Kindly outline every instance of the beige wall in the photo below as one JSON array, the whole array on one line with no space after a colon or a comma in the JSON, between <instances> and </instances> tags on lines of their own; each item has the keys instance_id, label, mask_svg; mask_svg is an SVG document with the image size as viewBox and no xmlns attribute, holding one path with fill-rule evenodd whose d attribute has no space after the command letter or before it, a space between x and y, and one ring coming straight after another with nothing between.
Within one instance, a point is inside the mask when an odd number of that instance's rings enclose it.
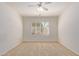
<instances>
[{"instance_id":1,"label":"beige wall","mask_svg":"<svg viewBox=\"0 0 79 59\"><path fill-rule=\"evenodd\" d=\"M58 17L23 17L23 28L24 32L23 30L24 35L23 33L24 39L22 40L27 41L57 41L58 39ZM31 26L32 22L36 22L35 21L37 22L40 21L38 22L43 21L48 21L49 23L50 34L47 36L42 35L44 36L41 35L32 35L31 30Z\"/></svg>"},{"instance_id":2,"label":"beige wall","mask_svg":"<svg viewBox=\"0 0 79 59\"><path fill-rule=\"evenodd\" d=\"M17 12L13 9L9 7L9 6L4 3L0 3L0 55L1 55L5 53L11 49L15 47L19 44L20 44L20 43L22 40L22 22L20 17Z\"/></svg>"},{"instance_id":3,"label":"beige wall","mask_svg":"<svg viewBox=\"0 0 79 59\"><path fill-rule=\"evenodd\" d=\"M59 22L58 26L59 32L59 37L60 43L64 45L66 47L79 55L79 3L76 3L72 4L69 8L68 7L66 11L65 9L65 11L59 18Z\"/></svg>"}]
</instances>

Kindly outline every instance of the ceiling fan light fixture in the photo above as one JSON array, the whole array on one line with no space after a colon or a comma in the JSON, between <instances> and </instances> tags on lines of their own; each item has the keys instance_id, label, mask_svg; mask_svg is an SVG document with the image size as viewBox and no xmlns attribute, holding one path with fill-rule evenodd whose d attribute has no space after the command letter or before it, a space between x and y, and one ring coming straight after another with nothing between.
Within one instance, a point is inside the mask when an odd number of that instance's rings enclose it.
<instances>
[{"instance_id":1,"label":"ceiling fan light fixture","mask_svg":"<svg viewBox=\"0 0 79 59\"><path fill-rule=\"evenodd\" d=\"M36 8L39 10L37 11L43 11L45 10L41 7Z\"/></svg>"}]
</instances>

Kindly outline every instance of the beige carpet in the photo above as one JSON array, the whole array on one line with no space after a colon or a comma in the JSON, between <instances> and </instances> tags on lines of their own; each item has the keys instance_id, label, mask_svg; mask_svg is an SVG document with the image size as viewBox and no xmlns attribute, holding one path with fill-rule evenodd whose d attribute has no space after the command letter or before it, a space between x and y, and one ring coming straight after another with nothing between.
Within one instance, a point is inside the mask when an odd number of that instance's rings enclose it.
<instances>
[{"instance_id":1,"label":"beige carpet","mask_svg":"<svg viewBox=\"0 0 79 59\"><path fill-rule=\"evenodd\" d=\"M56 42L24 42L18 46L7 53L4 55L9 56L76 56L76 54L66 48L60 44Z\"/></svg>"}]
</instances>

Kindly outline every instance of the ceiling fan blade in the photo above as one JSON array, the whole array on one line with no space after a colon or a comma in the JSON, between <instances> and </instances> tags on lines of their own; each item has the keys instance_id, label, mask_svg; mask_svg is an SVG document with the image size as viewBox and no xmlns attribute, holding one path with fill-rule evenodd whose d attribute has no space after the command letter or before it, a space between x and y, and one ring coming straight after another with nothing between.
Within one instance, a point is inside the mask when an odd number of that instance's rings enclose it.
<instances>
[{"instance_id":1,"label":"ceiling fan blade","mask_svg":"<svg viewBox=\"0 0 79 59\"><path fill-rule=\"evenodd\" d=\"M44 7L41 7L46 11L48 11L48 9Z\"/></svg>"}]
</instances>

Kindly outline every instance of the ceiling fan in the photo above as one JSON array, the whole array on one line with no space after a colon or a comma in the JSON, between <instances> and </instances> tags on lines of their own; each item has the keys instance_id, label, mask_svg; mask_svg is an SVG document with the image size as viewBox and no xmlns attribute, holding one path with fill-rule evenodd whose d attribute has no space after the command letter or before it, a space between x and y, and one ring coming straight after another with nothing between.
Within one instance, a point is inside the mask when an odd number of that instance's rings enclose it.
<instances>
[{"instance_id":1,"label":"ceiling fan","mask_svg":"<svg viewBox=\"0 0 79 59\"><path fill-rule=\"evenodd\" d=\"M43 6L43 5L47 5L53 3L51 2L40 2L36 4L37 7L38 5L38 10L42 11L45 10L43 11L48 11L48 8ZM29 5L29 7L34 7L35 5Z\"/></svg>"}]
</instances>

